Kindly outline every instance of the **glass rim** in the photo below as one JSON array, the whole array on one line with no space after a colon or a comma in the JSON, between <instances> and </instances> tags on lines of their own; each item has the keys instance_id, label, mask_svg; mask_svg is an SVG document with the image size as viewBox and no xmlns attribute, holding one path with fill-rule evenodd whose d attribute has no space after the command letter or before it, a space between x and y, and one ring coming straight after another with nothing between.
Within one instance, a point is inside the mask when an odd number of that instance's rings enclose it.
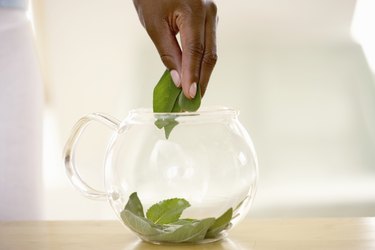
<instances>
[{"instance_id":1,"label":"glass rim","mask_svg":"<svg viewBox=\"0 0 375 250\"><path fill-rule=\"evenodd\" d=\"M131 115L143 115L162 116L174 116L185 117L189 116L206 115L212 115L217 114L224 115L222 114L235 115L239 115L239 110L230 107L222 106L209 106L205 107L201 107L198 111L192 112L187 112L189 111L183 112L155 112L150 108L139 108L130 110L129 113Z\"/></svg>"}]
</instances>

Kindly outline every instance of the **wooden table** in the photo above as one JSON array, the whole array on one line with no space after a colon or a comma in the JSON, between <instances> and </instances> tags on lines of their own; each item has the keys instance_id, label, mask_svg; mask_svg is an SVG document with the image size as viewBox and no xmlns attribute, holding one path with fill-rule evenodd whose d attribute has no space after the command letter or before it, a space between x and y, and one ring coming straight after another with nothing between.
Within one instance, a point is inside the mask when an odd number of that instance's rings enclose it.
<instances>
[{"instance_id":1,"label":"wooden table","mask_svg":"<svg viewBox=\"0 0 375 250\"><path fill-rule=\"evenodd\" d=\"M97 250L101 249L110 250L117 250L174 249L209 249L222 250L231 249L240 250L244 249L249 250L255 249L259 250L268 249L309 250L313 249L336 250L356 249L360 250L375 249L375 218L330 218L312 219L251 219L244 221L231 231L228 239L219 242L203 245L173 246L159 246L141 242L118 222L114 221L49 221L27 222L0 222L0 250L7 250L53 250L78 249Z\"/></svg>"}]
</instances>

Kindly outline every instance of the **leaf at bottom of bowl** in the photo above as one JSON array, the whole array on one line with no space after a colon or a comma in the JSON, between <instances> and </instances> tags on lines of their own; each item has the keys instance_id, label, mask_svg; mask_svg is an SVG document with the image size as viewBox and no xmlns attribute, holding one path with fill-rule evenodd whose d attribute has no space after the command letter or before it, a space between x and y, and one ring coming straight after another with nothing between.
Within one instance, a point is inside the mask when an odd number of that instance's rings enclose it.
<instances>
[{"instance_id":1,"label":"leaf at bottom of bowl","mask_svg":"<svg viewBox=\"0 0 375 250\"><path fill-rule=\"evenodd\" d=\"M155 227L154 223L153 223L147 219L134 214L128 210L123 210L122 214L121 212L121 217L124 223L132 230L142 236L146 236L147 237L151 235L158 235L162 233L159 229Z\"/></svg>"},{"instance_id":2,"label":"leaf at bottom of bowl","mask_svg":"<svg viewBox=\"0 0 375 250\"><path fill-rule=\"evenodd\" d=\"M169 229L174 229L169 232L153 235L149 236L148 239L152 241L169 242L173 243L192 242L196 242L204 239L206 235L208 228L215 222L215 218L209 218L192 222L181 225L177 225L169 224L170 225Z\"/></svg>"},{"instance_id":3,"label":"leaf at bottom of bowl","mask_svg":"<svg viewBox=\"0 0 375 250\"><path fill-rule=\"evenodd\" d=\"M127 226L145 240L150 241L175 243L194 242L198 242L206 238L216 238L221 232L229 227L233 212L232 208L228 209L225 213L216 219L215 218L195 219L179 219L183 211L190 206L189 202L182 198L175 198L162 201L151 206L147 212L147 218L145 218L142 204L135 191L130 196L128 201L120 215L125 225Z\"/></svg>"},{"instance_id":4,"label":"leaf at bottom of bowl","mask_svg":"<svg viewBox=\"0 0 375 250\"><path fill-rule=\"evenodd\" d=\"M124 211L127 210L138 216L142 217L146 217L144 215L143 207L141 202L136 192L133 192L129 197L129 199L124 209Z\"/></svg>"},{"instance_id":5,"label":"leaf at bottom of bowl","mask_svg":"<svg viewBox=\"0 0 375 250\"><path fill-rule=\"evenodd\" d=\"M233 213L233 209L231 208L226 211L226 212L216 219L212 226L208 229L206 236L206 238L213 238L217 237L219 233L226 229L229 225L232 218Z\"/></svg>"},{"instance_id":6,"label":"leaf at bottom of bowl","mask_svg":"<svg viewBox=\"0 0 375 250\"><path fill-rule=\"evenodd\" d=\"M190 203L184 199L178 198L172 198L174 199L170 199L164 200L153 205L149 208L146 214L147 218L156 224L167 224L172 223L178 220L180 217L182 213L186 208L190 207Z\"/></svg>"}]
</instances>

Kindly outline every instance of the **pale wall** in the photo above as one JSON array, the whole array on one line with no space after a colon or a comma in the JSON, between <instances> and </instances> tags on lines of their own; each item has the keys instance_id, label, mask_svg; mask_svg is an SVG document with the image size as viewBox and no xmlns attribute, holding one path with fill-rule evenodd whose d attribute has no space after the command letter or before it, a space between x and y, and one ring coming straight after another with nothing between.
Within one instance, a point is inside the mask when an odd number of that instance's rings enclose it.
<instances>
[{"instance_id":1,"label":"pale wall","mask_svg":"<svg viewBox=\"0 0 375 250\"><path fill-rule=\"evenodd\" d=\"M375 210L375 174L375 87L373 74L369 70L360 47L350 39L349 28L355 1L312 1L280 1L276 0L258 1L218 1L220 19L218 35L219 60L208 89L203 105L222 105L231 106L241 110L241 120L252 135L259 158L260 168L260 184L252 215L257 216L372 216ZM164 68L153 45L140 25L131 1L115 0L85 0L79 1L39 0L34 2L36 13L36 26L45 74L48 98L48 109L46 121L45 200L45 219L98 219L113 218L109 205L84 199L69 184L64 174L60 152L72 126L78 118L87 113L101 111L123 119L131 108L151 107L152 91ZM101 126L93 126L83 141L80 159L82 175L95 185L102 185L101 164L104 148L104 143L109 133Z\"/></svg>"}]
</instances>

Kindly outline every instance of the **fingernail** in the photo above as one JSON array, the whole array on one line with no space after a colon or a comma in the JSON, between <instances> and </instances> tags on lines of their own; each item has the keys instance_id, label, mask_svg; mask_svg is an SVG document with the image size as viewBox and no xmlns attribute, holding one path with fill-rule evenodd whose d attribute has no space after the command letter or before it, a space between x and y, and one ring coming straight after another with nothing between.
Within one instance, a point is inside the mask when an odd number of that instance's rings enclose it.
<instances>
[{"instance_id":1,"label":"fingernail","mask_svg":"<svg viewBox=\"0 0 375 250\"><path fill-rule=\"evenodd\" d=\"M170 74L171 74L172 79L176 87L180 87L181 83L180 82L180 77L177 71L175 70L171 70Z\"/></svg>"},{"instance_id":2,"label":"fingernail","mask_svg":"<svg viewBox=\"0 0 375 250\"><path fill-rule=\"evenodd\" d=\"M194 98L196 94L197 90L197 83L192 83L194 84L191 84L189 91L189 96L190 94L191 98Z\"/></svg>"}]
</instances>

